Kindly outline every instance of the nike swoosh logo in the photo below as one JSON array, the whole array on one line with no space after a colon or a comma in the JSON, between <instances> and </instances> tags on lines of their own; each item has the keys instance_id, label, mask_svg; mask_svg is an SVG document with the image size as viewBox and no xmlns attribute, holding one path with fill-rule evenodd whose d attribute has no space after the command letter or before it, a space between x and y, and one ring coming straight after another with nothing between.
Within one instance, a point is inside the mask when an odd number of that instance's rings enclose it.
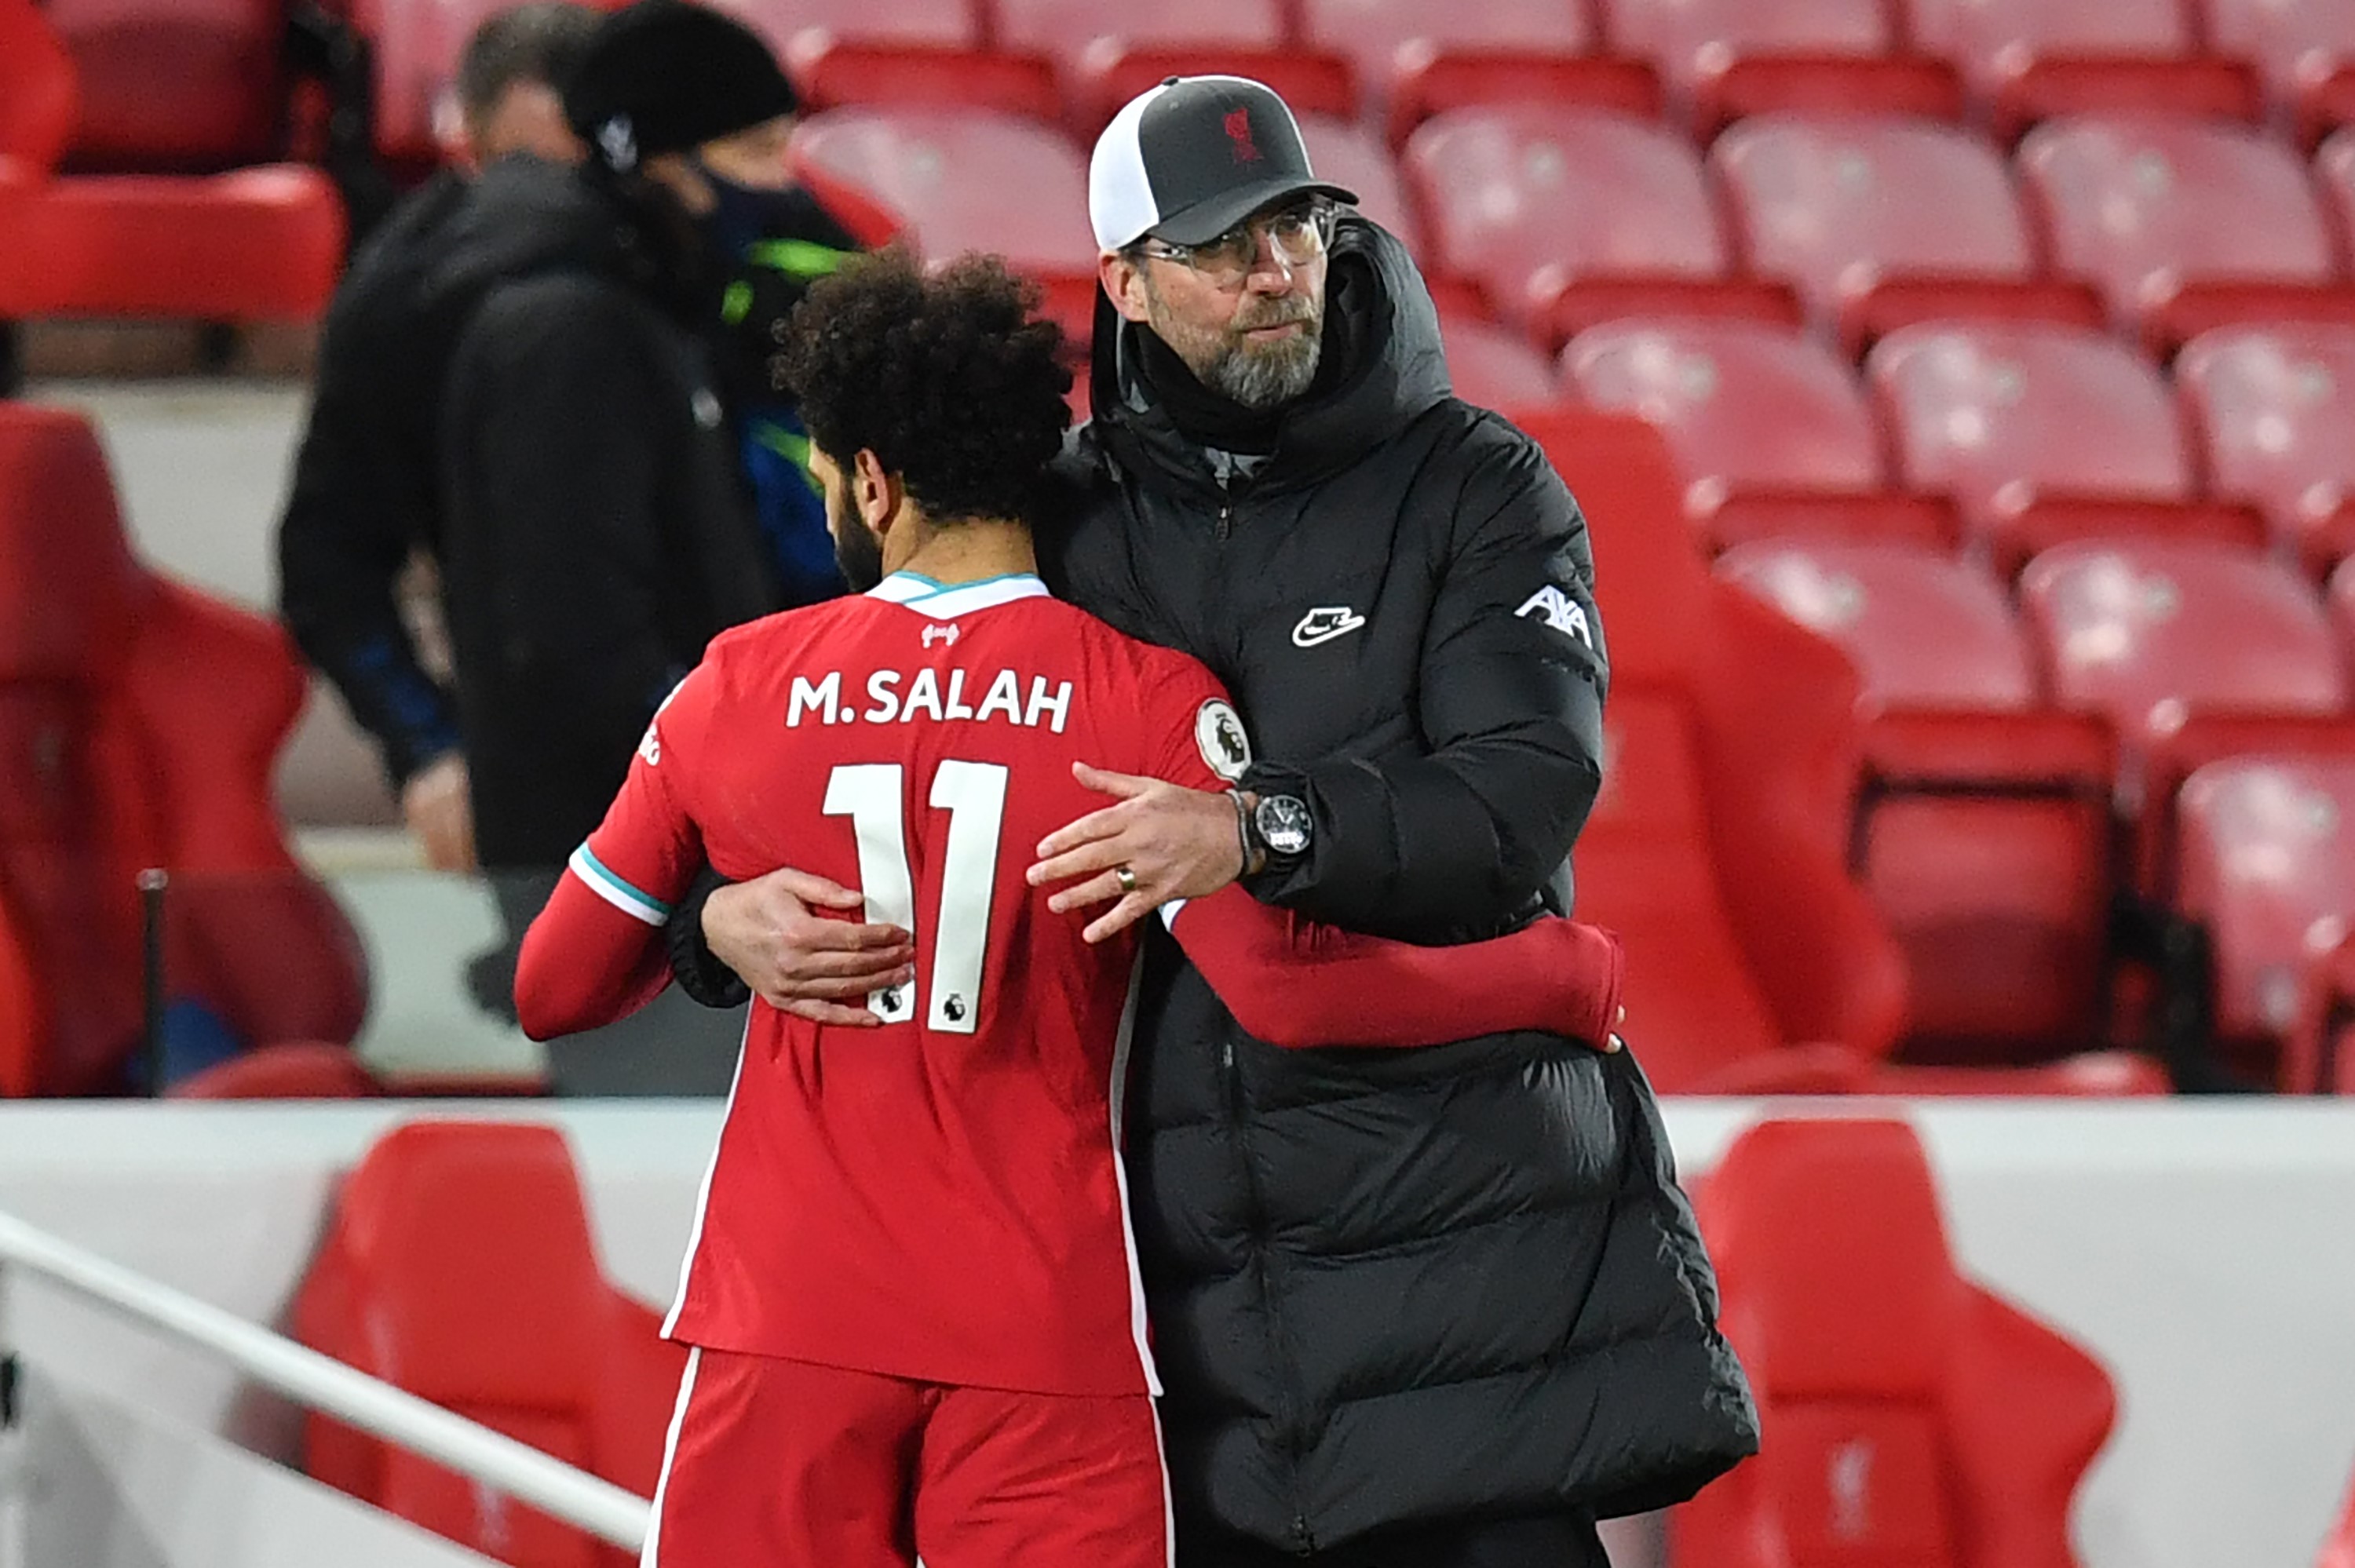
<instances>
[{"instance_id":1,"label":"nike swoosh logo","mask_svg":"<svg viewBox=\"0 0 2355 1568\"><path fill-rule=\"evenodd\" d=\"M1291 640L1300 648L1314 648L1358 630L1367 623L1364 617L1347 606L1313 609L1294 630Z\"/></svg>"}]
</instances>

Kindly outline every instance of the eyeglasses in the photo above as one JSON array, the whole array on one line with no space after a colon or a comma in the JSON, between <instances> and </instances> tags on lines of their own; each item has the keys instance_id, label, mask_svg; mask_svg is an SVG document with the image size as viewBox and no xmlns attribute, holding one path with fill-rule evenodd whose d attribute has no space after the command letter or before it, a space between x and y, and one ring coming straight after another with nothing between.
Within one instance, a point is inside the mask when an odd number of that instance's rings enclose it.
<instances>
[{"instance_id":1,"label":"eyeglasses","mask_svg":"<svg viewBox=\"0 0 2355 1568\"><path fill-rule=\"evenodd\" d=\"M1332 203L1321 199L1242 221L1209 240L1190 246L1149 239L1136 247L1139 254L1187 265L1212 286L1226 291L1240 287L1258 266L1263 235L1277 260L1288 268L1303 267L1326 254L1335 230L1337 214Z\"/></svg>"}]
</instances>

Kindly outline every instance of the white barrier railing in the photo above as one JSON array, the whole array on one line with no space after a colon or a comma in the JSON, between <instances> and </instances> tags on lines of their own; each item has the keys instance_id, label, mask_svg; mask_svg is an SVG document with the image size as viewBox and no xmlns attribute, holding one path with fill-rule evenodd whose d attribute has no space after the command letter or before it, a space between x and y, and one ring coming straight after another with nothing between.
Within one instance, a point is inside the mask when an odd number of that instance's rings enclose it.
<instances>
[{"instance_id":1,"label":"white barrier railing","mask_svg":"<svg viewBox=\"0 0 2355 1568\"><path fill-rule=\"evenodd\" d=\"M0 1568L27 1568L28 1508L18 1370L6 1313L9 1276L17 1269L38 1276L139 1322L204 1348L287 1398L448 1467L627 1551L640 1551L649 1523L650 1502L619 1487L199 1299L123 1267L0 1213Z\"/></svg>"}]
</instances>

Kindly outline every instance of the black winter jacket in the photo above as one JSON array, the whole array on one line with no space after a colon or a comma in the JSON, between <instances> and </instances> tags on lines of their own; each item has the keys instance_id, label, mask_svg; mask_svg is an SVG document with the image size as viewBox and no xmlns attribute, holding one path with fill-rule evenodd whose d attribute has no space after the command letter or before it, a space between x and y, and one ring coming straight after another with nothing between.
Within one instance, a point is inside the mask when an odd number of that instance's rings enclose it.
<instances>
[{"instance_id":1,"label":"black winter jacket","mask_svg":"<svg viewBox=\"0 0 2355 1568\"><path fill-rule=\"evenodd\" d=\"M775 609L774 577L739 484L700 321L710 293L691 270L688 241L654 208L585 175L511 159L486 171L456 222L436 289L454 299L478 296L456 345L442 409L443 578L480 860L488 867L558 866L603 817L653 711L717 632Z\"/></svg>"},{"instance_id":2,"label":"black winter jacket","mask_svg":"<svg viewBox=\"0 0 2355 1568\"><path fill-rule=\"evenodd\" d=\"M327 313L312 403L278 536L281 614L308 660L335 683L357 722L378 740L389 782L397 789L416 769L460 743L453 703L422 666L396 600L396 581L414 548L437 549L441 512L436 476L438 391L455 323L440 332L421 318L415 299L469 190L469 182L446 171L404 198L357 253Z\"/></svg>"},{"instance_id":3,"label":"black winter jacket","mask_svg":"<svg viewBox=\"0 0 2355 1568\"><path fill-rule=\"evenodd\" d=\"M1165 938L1149 948L1126 1126L1132 1202L1153 1327L1181 1531L1204 1521L1305 1553L1391 1525L1464 1515L1580 1510L1605 1517L1678 1501L1756 1446L1756 1417L1741 1369L1716 1328L1716 1289L1646 1083L1633 1058L1542 1035L1496 1036L1420 1052L1284 1051L1250 1038ZM1606 665L1583 519L1540 450L1508 422L1450 396L1431 300L1395 239L1358 218L1344 220L1329 270L1326 353L1344 357L1283 421L1274 451L1249 480L1183 436L1134 370L1135 330L1099 315L1092 423L1063 461L1075 508L1041 533L1058 589L1132 634L1200 656L1235 693L1259 757L1245 786L1303 795L1314 810L1314 848L1299 866L1258 879L1258 895L1350 927L1437 945L1495 934L1569 900L1567 856L1598 788Z\"/></svg>"}]
</instances>

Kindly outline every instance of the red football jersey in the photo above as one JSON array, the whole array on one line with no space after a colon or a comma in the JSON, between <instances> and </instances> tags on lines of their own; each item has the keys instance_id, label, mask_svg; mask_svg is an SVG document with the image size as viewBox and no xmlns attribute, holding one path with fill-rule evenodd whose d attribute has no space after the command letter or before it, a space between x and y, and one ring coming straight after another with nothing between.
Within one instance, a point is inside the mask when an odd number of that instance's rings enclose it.
<instances>
[{"instance_id":1,"label":"red football jersey","mask_svg":"<svg viewBox=\"0 0 2355 1568\"><path fill-rule=\"evenodd\" d=\"M687 1342L948 1383L1090 1396L1155 1391L1116 1140L1137 946L1132 934L1092 947L1080 935L1093 912L1055 916L1024 877L1044 836L1108 800L1071 779L1073 761L1218 789L1249 759L1241 727L1215 677L1189 656L1128 640L1022 575L947 588L903 573L871 592L769 619L721 636L655 718L613 810L571 863L582 881L627 913L658 923L704 861L734 880L792 865L863 891L867 916L916 934L915 982L869 999L882 1029L824 1028L756 1004L667 1332Z\"/></svg>"}]
</instances>

